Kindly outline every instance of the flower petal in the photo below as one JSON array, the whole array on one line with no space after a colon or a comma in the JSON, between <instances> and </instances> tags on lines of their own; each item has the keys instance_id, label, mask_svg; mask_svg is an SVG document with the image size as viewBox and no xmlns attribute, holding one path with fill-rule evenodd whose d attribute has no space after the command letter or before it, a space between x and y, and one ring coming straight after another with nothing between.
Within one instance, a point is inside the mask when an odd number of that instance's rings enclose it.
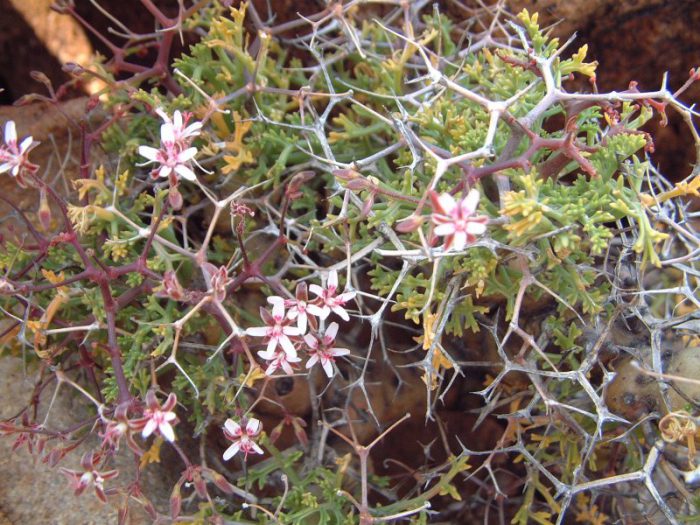
<instances>
[{"instance_id":1,"label":"flower petal","mask_svg":"<svg viewBox=\"0 0 700 525\"><path fill-rule=\"evenodd\" d=\"M197 153L197 148L193 147L191 147L179 153L177 156L179 162L186 162L192 159Z\"/></svg>"},{"instance_id":2,"label":"flower petal","mask_svg":"<svg viewBox=\"0 0 700 525\"><path fill-rule=\"evenodd\" d=\"M203 126L201 122L195 122L185 128L183 134L183 135L187 137L199 135L199 131Z\"/></svg>"},{"instance_id":3,"label":"flower petal","mask_svg":"<svg viewBox=\"0 0 700 525\"><path fill-rule=\"evenodd\" d=\"M163 108L155 108L155 113L160 116L162 120L166 123L171 122L171 118L166 114Z\"/></svg>"},{"instance_id":4,"label":"flower petal","mask_svg":"<svg viewBox=\"0 0 700 525\"><path fill-rule=\"evenodd\" d=\"M174 167L176 173L185 179L192 182L196 181L196 176L194 172L190 168L183 164L179 164Z\"/></svg>"},{"instance_id":5,"label":"flower petal","mask_svg":"<svg viewBox=\"0 0 700 525\"><path fill-rule=\"evenodd\" d=\"M318 348L318 341L316 337L310 334L306 334L305 336L304 334L304 340L309 347L313 350L319 349Z\"/></svg>"},{"instance_id":6,"label":"flower petal","mask_svg":"<svg viewBox=\"0 0 700 525\"><path fill-rule=\"evenodd\" d=\"M290 339L287 336L283 335L279 337L279 342L287 356L296 357L297 353L295 348Z\"/></svg>"},{"instance_id":7,"label":"flower petal","mask_svg":"<svg viewBox=\"0 0 700 525\"><path fill-rule=\"evenodd\" d=\"M157 424L153 419L149 419L144 427L142 431L142 438L146 438L152 434L155 430L157 428Z\"/></svg>"},{"instance_id":8,"label":"flower petal","mask_svg":"<svg viewBox=\"0 0 700 525\"><path fill-rule=\"evenodd\" d=\"M319 358L318 354L313 354L308 360L305 366L306 369L310 369L312 367L318 362Z\"/></svg>"},{"instance_id":9,"label":"flower petal","mask_svg":"<svg viewBox=\"0 0 700 525\"><path fill-rule=\"evenodd\" d=\"M249 436L257 434L260 431L261 427L261 423L258 419L254 418L250 418L247 423L246 426L246 432L247 432Z\"/></svg>"},{"instance_id":10,"label":"flower petal","mask_svg":"<svg viewBox=\"0 0 700 525\"><path fill-rule=\"evenodd\" d=\"M166 440L171 442L175 441L175 436L173 428L170 424L166 422L162 422L159 426L159 432Z\"/></svg>"},{"instance_id":11,"label":"flower petal","mask_svg":"<svg viewBox=\"0 0 700 525\"><path fill-rule=\"evenodd\" d=\"M224 427L231 435L235 436L239 436L242 434L241 427L238 423L233 420L229 418L224 422Z\"/></svg>"},{"instance_id":12,"label":"flower petal","mask_svg":"<svg viewBox=\"0 0 700 525\"><path fill-rule=\"evenodd\" d=\"M457 251L463 250L467 244L467 236L466 232L459 231L454 234L452 244L452 248Z\"/></svg>"},{"instance_id":13,"label":"flower petal","mask_svg":"<svg viewBox=\"0 0 700 525\"><path fill-rule=\"evenodd\" d=\"M486 230L486 224L482 222L473 221L469 221L466 226L466 233L473 235L479 235L483 234Z\"/></svg>"},{"instance_id":14,"label":"flower petal","mask_svg":"<svg viewBox=\"0 0 700 525\"><path fill-rule=\"evenodd\" d=\"M338 288L338 275L336 270L331 270L333 271L330 271L328 276L327 285L328 290L334 289L332 290L334 290Z\"/></svg>"},{"instance_id":15,"label":"flower petal","mask_svg":"<svg viewBox=\"0 0 700 525\"><path fill-rule=\"evenodd\" d=\"M173 170L174 169L170 166L164 165L158 170L158 176L162 178L166 178L170 175Z\"/></svg>"},{"instance_id":16,"label":"flower petal","mask_svg":"<svg viewBox=\"0 0 700 525\"><path fill-rule=\"evenodd\" d=\"M175 110L172 121L174 126L174 128L178 130L182 128L183 122L182 115L180 111L179 110Z\"/></svg>"},{"instance_id":17,"label":"flower petal","mask_svg":"<svg viewBox=\"0 0 700 525\"><path fill-rule=\"evenodd\" d=\"M288 375L293 375L294 371L287 359L280 359L280 364L284 372Z\"/></svg>"},{"instance_id":18,"label":"flower petal","mask_svg":"<svg viewBox=\"0 0 700 525\"><path fill-rule=\"evenodd\" d=\"M334 372L332 363L330 359L321 359L321 363L324 370L328 378L332 378Z\"/></svg>"},{"instance_id":19,"label":"flower petal","mask_svg":"<svg viewBox=\"0 0 700 525\"><path fill-rule=\"evenodd\" d=\"M23 154L30 149L30 145L31 146L33 142L33 137L31 136L27 136L21 143L19 147L20 153Z\"/></svg>"},{"instance_id":20,"label":"flower petal","mask_svg":"<svg viewBox=\"0 0 700 525\"><path fill-rule=\"evenodd\" d=\"M318 306L313 304L310 304L306 306L306 311L311 314L317 317L321 317L323 314L323 310L322 308Z\"/></svg>"},{"instance_id":21,"label":"flower petal","mask_svg":"<svg viewBox=\"0 0 700 525\"><path fill-rule=\"evenodd\" d=\"M435 235L439 236L443 236L452 235L456 232L456 228L455 224L450 222L450 223L441 224L435 227L434 230Z\"/></svg>"},{"instance_id":22,"label":"flower petal","mask_svg":"<svg viewBox=\"0 0 700 525\"><path fill-rule=\"evenodd\" d=\"M336 299L343 304L344 304L351 300L355 298L357 294L355 291L348 291L338 295Z\"/></svg>"},{"instance_id":23,"label":"flower petal","mask_svg":"<svg viewBox=\"0 0 700 525\"><path fill-rule=\"evenodd\" d=\"M330 314L331 310L329 306L325 305L324 305L321 310L321 314L318 317L323 320L325 320Z\"/></svg>"},{"instance_id":24,"label":"flower petal","mask_svg":"<svg viewBox=\"0 0 700 525\"><path fill-rule=\"evenodd\" d=\"M298 336L302 335L302 334L301 330L297 327L291 326L283 326L282 329L282 333L289 336Z\"/></svg>"},{"instance_id":25,"label":"flower petal","mask_svg":"<svg viewBox=\"0 0 700 525\"><path fill-rule=\"evenodd\" d=\"M309 290L316 295L320 297L324 296L324 289L320 286L316 284L312 284L309 286Z\"/></svg>"},{"instance_id":26,"label":"flower petal","mask_svg":"<svg viewBox=\"0 0 700 525\"><path fill-rule=\"evenodd\" d=\"M463 216L473 215L476 211L480 197L479 191L475 189L472 189L465 198L461 201L460 206Z\"/></svg>"},{"instance_id":27,"label":"flower petal","mask_svg":"<svg viewBox=\"0 0 700 525\"><path fill-rule=\"evenodd\" d=\"M172 144L175 142L175 138L174 129L172 123L168 122L161 125L160 136L161 134L161 144Z\"/></svg>"},{"instance_id":28,"label":"flower petal","mask_svg":"<svg viewBox=\"0 0 700 525\"><path fill-rule=\"evenodd\" d=\"M240 449L240 442L236 441L231 445L226 450L223 455L223 461L227 461L237 454Z\"/></svg>"},{"instance_id":29,"label":"flower petal","mask_svg":"<svg viewBox=\"0 0 700 525\"><path fill-rule=\"evenodd\" d=\"M10 145L10 142L17 142L17 129L15 126L15 120L8 120L5 124L5 144Z\"/></svg>"},{"instance_id":30,"label":"flower petal","mask_svg":"<svg viewBox=\"0 0 700 525\"><path fill-rule=\"evenodd\" d=\"M266 326L259 327L250 327L245 330L246 335L249 335L255 337L264 337L268 336L270 329Z\"/></svg>"},{"instance_id":31,"label":"flower petal","mask_svg":"<svg viewBox=\"0 0 700 525\"><path fill-rule=\"evenodd\" d=\"M274 305L279 302L282 302L280 303L284 304L284 298L283 298L280 296L271 296L267 297L267 302L273 305Z\"/></svg>"},{"instance_id":32,"label":"flower petal","mask_svg":"<svg viewBox=\"0 0 700 525\"><path fill-rule=\"evenodd\" d=\"M343 307L339 306L335 306L330 309L335 313L344 321L349 321L349 315L347 312Z\"/></svg>"},{"instance_id":33,"label":"flower petal","mask_svg":"<svg viewBox=\"0 0 700 525\"><path fill-rule=\"evenodd\" d=\"M272 353L265 351L258 351L257 354L258 356L267 361L273 360L277 357L276 353Z\"/></svg>"},{"instance_id":34,"label":"flower petal","mask_svg":"<svg viewBox=\"0 0 700 525\"><path fill-rule=\"evenodd\" d=\"M450 214L457 206L456 201L452 195L448 193L443 193L438 197L438 201L442 210L446 214Z\"/></svg>"},{"instance_id":35,"label":"flower petal","mask_svg":"<svg viewBox=\"0 0 700 525\"><path fill-rule=\"evenodd\" d=\"M297 327L300 333L299 335L306 333L307 327L307 320L308 322L307 316L305 312L304 312L299 315L298 316L297 323Z\"/></svg>"},{"instance_id":36,"label":"flower petal","mask_svg":"<svg viewBox=\"0 0 700 525\"><path fill-rule=\"evenodd\" d=\"M149 146L139 146L138 151L139 155L143 156L153 162L157 162L159 156L160 150Z\"/></svg>"},{"instance_id":37,"label":"flower petal","mask_svg":"<svg viewBox=\"0 0 700 525\"><path fill-rule=\"evenodd\" d=\"M279 322L284 319L285 313L284 302L277 302L273 303L272 314L273 319L277 322Z\"/></svg>"},{"instance_id":38,"label":"flower petal","mask_svg":"<svg viewBox=\"0 0 700 525\"><path fill-rule=\"evenodd\" d=\"M15 122L12 119L6 122L4 130L4 137L5 143L9 145L12 142L16 142L17 138Z\"/></svg>"},{"instance_id":39,"label":"flower petal","mask_svg":"<svg viewBox=\"0 0 700 525\"><path fill-rule=\"evenodd\" d=\"M333 322L329 324L329 325L324 334L324 343L330 344L329 342L335 341L339 327L338 322ZM328 343L325 341L329 341Z\"/></svg>"}]
</instances>

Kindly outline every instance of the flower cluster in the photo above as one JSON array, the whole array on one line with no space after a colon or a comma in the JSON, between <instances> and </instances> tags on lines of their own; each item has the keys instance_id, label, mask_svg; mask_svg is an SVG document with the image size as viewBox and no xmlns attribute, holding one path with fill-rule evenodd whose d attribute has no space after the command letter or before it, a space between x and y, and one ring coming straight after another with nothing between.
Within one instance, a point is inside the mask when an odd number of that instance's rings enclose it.
<instances>
[{"instance_id":1,"label":"flower cluster","mask_svg":"<svg viewBox=\"0 0 700 525\"><path fill-rule=\"evenodd\" d=\"M123 403L116 407L111 417L101 416L105 428L100 434L102 441L101 449L105 450L118 451L122 439L125 439L130 449L139 456L143 454L143 450L138 445L134 439L134 433L140 433L143 439L147 439L150 435L157 433L170 442L176 441L173 427L177 422L177 416L173 410L177 403L176 395L171 393L162 405L158 402L155 392L151 390L147 393L142 416L135 419L129 419L128 413L130 409L130 403Z\"/></svg>"},{"instance_id":2,"label":"flower cluster","mask_svg":"<svg viewBox=\"0 0 700 525\"><path fill-rule=\"evenodd\" d=\"M322 335L318 333L318 320L326 320L332 312L345 321L349 321L349 315L344 306L357 295L351 291L338 293L338 273L334 270L329 273L325 288L314 283L308 288L305 283L298 283L294 299L288 299L278 296L272 296L267 299L272 306L272 311L261 308L260 313L265 326L246 329L246 335L264 338L268 347L257 354L268 363L265 373L272 376L279 367L287 374L293 374L293 364L299 363L298 350L304 348L309 352L310 356L305 366L309 369L319 362L329 378L333 377L333 364L335 357L349 354L350 350L333 347L338 330L338 324L334 322L330 324ZM309 289L317 297L310 300L308 295ZM306 333L309 327L313 333Z\"/></svg>"},{"instance_id":3,"label":"flower cluster","mask_svg":"<svg viewBox=\"0 0 700 525\"><path fill-rule=\"evenodd\" d=\"M17 179L18 184L24 188L27 184L24 178L26 175L34 173L38 170L38 165L31 163L28 158L29 152L39 144L34 141L32 136L25 137L18 145L16 127L15 122L11 120L6 122L4 129L4 145L0 145L0 174L8 172Z\"/></svg>"}]
</instances>

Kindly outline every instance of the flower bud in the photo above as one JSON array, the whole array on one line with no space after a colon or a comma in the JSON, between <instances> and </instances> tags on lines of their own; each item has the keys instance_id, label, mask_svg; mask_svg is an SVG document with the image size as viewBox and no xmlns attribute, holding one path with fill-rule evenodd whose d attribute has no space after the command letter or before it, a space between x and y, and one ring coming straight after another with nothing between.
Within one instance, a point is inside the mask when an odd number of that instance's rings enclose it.
<instances>
[{"instance_id":1,"label":"flower bud","mask_svg":"<svg viewBox=\"0 0 700 525\"><path fill-rule=\"evenodd\" d=\"M210 474L215 485L226 494L232 494L234 489L232 485L226 480L224 476L212 470L209 470L209 474Z\"/></svg>"},{"instance_id":2,"label":"flower bud","mask_svg":"<svg viewBox=\"0 0 700 525\"><path fill-rule=\"evenodd\" d=\"M170 510L171 518L175 519L179 516L181 508L182 502L182 498L180 492L180 485L176 484L174 488L170 497Z\"/></svg>"},{"instance_id":3,"label":"flower bud","mask_svg":"<svg viewBox=\"0 0 700 525\"><path fill-rule=\"evenodd\" d=\"M199 471L195 471L193 475L193 484L196 492L199 497L203 499L207 497L208 493L206 487L206 483Z\"/></svg>"},{"instance_id":4,"label":"flower bud","mask_svg":"<svg viewBox=\"0 0 700 525\"><path fill-rule=\"evenodd\" d=\"M40 190L40 203L38 213L38 217L44 231L48 231L50 229L51 221L51 211L49 206L46 191L43 187Z\"/></svg>"},{"instance_id":5,"label":"flower bud","mask_svg":"<svg viewBox=\"0 0 700 525\"><path fill-rule=\"evenodd\" d=\"M416 231L422 224L424 220L423 216L413 214L413 215L399 221L395 228L397 232L403 233L407 233Z\"/></svg>"},{"instance_id":6,"label":"flower bud","mask_svg":"<svg viewBox=\"0 0 700 525\"><path fill-rule=\"evenodd\" d=\"M168 201L172 208L176 211L181 209L183 205L183 198L177 187L174 186L169 189L168 196Z\"/></svg>"},{"instance_id":7,"label":"flower bud","mask_svg":"<svg viewBox=\"0 0 700 525\"><path fill-rule=\"evenodd\" d=\"M286 189L286 194L288 198L292 200L297 199L302 195L301 191L301 187L310 180L314 177L315 173L312 171L303 171L294 175L291 179Z\"/></svg>"},{"instance_id":8,"label":"flower bud","mask_svg":"<svg viewBox=\"0 0 700 525\"><path fill-rule=\"evenodd\" d=\"M354 179L349 181L345 184L346 189L353 191L359 191L369 189L373 187L372 183L368 180L363 178Z\"/></svg>"},{"instance_id":9,"label":"flower bud","mask_svg":"<svg viewBox=\"0 0 700 525\"><path fill-rule=\"evenodd\" d=\"M366 200L363 205L361 210L361 214L363 217L368 216L374 204L375 198L375 193L371 192Z\"/></svg>"},{"instance_id":10,"label":"flower bud","mask_svg":"<svg viewBox=\"0 0 700 525\"><path fill-rule=\"evenodd\" d=\"M354 170L350 169L340 169L332 172L333 176L344 182L347 182L362 177L361 174Z\"/></svg>"}]
</instances>

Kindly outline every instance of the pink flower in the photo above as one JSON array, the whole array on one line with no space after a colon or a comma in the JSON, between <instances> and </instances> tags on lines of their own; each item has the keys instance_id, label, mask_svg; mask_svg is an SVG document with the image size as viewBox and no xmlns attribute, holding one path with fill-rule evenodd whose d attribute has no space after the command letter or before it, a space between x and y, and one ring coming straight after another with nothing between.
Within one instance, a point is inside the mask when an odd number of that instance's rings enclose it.
<instances>
[{"instance_id":1,"label":"pink flower","mask_svg":"<svg viewBox=\"0 0 700 525\"><path fill-rule=\"evenodd\" d=\"M152 170L151 174L152 178L168 178L172 175L176 175L190 181L195 181L196 177L190 165L197 153L197 148L191 146L192 139L198 135L203 124L196 122L184 128L191 115L186 113L184 123L180 111L175 111L173 121L160 109L156 111L164 121L160 128L161 142L160 149L147 146L139 146L138 153L149 160L139 166L156 163L161 165Z\"/></svg>"},{"instance_id":2,"label":"pink flower","mask_svg":"<svg viewBox=\"0 0 700 525\"><path fill-rule=\"evenodd\" d=\"M432 221L435 226L434 231L435 235L446 237L444 246L445 252L453 249L458 251L464 249L466 245L476 240L476 236L483 234L486 230L486 224L489 219L485 216L475 216L480 196L476 189L472 189L465 198L458 203L450 193L444 193L438 196L434 191L429 192L433 208Z\"/></svg>"},{"instance_id":3,"label":"pink flower","mask_svg":"<svg viewBox=\"0 0 700 525\"><path fill-rule=\"evenodd\" d=\"M72 470L65 468L61 468L60 472L64 474L68 479L77 496L81 495L88 486L93 485L97 497L103 502L107 502L103 484L105 480L115 478L118 474L118 470L113 470L102 472L97 471L96 468L99 461L99 456L91 452L84 454L81 460L81 464L83 471Z\"/></svg>"},{"instance_id":4,"label":"pink flower","mask_svg":"<svg viewBox=\"0 0 700 525\"><path fill-rule=\"evenodd\" d=\"M161 128L161 137L163 134L163 126L171 126L174 142L186 148L192 140L199 135L202 127L202 122L194 122L188 126L187 124L193 115L189 112L185 112L184 119L182 113L178 110L175 111L172 119L164 112L162 108L158 108L154 111L165 121Z\"/></svg>"},{"instance_id":5,"label":"pink flower","mask_svg":"<svg viewBox=\"0 0 700 525\"><path fill-rule=\"evenodd\" d=\"M244 427L231 419L227 419L224 425L224 434L226 438L233 442L223 454L224 461L228 461L240 451L244 452L244 459L247 459L248 453L263 454L263 450L257 445L254 440L260 432L262 427L260 421L254 418L249 418Z\"/></svg>"},{"instance_id":6,"label":"pink flower","mask_svg":"<svg viewBox=\"0 0 700 525\"><path fill-rule=\"evenodd\" d=\"M135 442L132 436L134 424L128 418L128 404L121 404L116 408L113 416L114 420L103 418L105 425L104 432L99 433L103 440L101 445L103 449L108 448L115 451L119 450L121 439L125 438L129 447L138 455L142 455L143 451L138 446Z\"/></svg>"},{"instance_id":7,"label":"pink flower","mask_svg":"<svg viewBox=\"0 0 700 525\"><path fill-rule=\"evenodd\" d=\"M296 363L302 360L296 356L289 356L283 351L277 349L273 352L259 351L258 354L263 360L270 362L264 373L269 376L273 375L277 369L281 367L287 375L292 375L294 372L290 363Z\"/></svg>"},{"instance_id":8,"label":"pink flower","mask_svg":"<svg viewBox=\"0 0 700 525\"><path fill-rule=\"evenodd\" d=\"M298 327L288 326L289 320L285 318L285 311L283 302L279 301L273 302L272 314L263 308L260 309L261 317L266 326L248 328L245 334L255 337L262 337L267 338L267 347L266 351L268 355L272 354L279 344L289 359L297 358L297 352L289 336L300 336L301 332Z\"/></svg>"},{"instance_id":9,"label":"pink flower","mask_svg":"<svg viewBox=\"0 0 700 525\"><path fill-rule=\"evenodd\" d=\"M100 434L103 439L102 445L103 447L107 446L118 451L121 438L127 436L129 432L129 426L127 422L123 421L110 421L106 421L105 430L102 434Z\"/></svg>"},{"instance_id":10,"label":"pink flower","mask_svg":"<svg viewBox=\"0 0 700 525\"><path fill-rule=\"evenodd\" d=\"M268 297L267 301L273 305L277 302L282 302L285 308L290 308L287 312L287 318L291 320L296 319L298 328L302 334L306 333L309 316L309 314L319 317L323 316L323 310L318 306L309 302L308 295L307 284L302 282L297 285L294 299L287 299L277 296Z\"/></svg>"},{"instance_id":11,"label":"pink flower","mask_svg":"<svg viewBox=\"0 0 700 525\"><path fill-rule=\"evenodd\" d=\"M146 396L146 401L147 407L144 411L144 417L134 422L134 424L137 428L142 429L142 438L146 438L156 431L168 441L174 442L175 436L172 424L177 418L176 414L172 411L177 403L176 395L172 392L162 406L159 404L154 391L150 390Z\"/></svg>"},{"instance_id":12,"label":"pink flower","mask_svg":"<svg viewBox=\"0 0 700 525\"><path fill-rule=\"evenodd\" d=\"M326 319L331 312L335 313L345 321L349 321L349 316L347 312L344 308L345 304L356 296L356 292L345 292L339 295L336 295L338 287L338 276L337 271L333 270L329 273L325 289L318 285L312 284L309 288L311 292L318 296L321 302L320 314L318 316L322 319Z\"/></svg>"},{"instance_id":13,"label":"pink flower","mask_svg":"<svg viewBox=\"0 0 700 525\"><path fill-rule=\"evenodd\" d=\"M26 173L34 173L38 170L38 166L30 162L28 158L29 152L39 143L34 141L32 136L25 137L19 145L17 142L17 136L15 122L11 120L6 122L4 130L4 145L0 145L0 173L10 172L12 176L16 177L20 186L25 187L25 183L22 176Z\"/></svg>"},{"instance_id":14,"label":"pink flower","mask_svg":"<svg viewBox=\"0 0 700 525\"><path fill-rule=\"evenodd\" d=\"M189 165L189 161L193 159L197 152L197 148L191 147L181 151L172 144L164 144L158 149L147 146L139 146L138 153L149 160L139 166L143 166L152 163L158 163L161 167L154 168L151 173L152 178L168 178L173 172L185 179L191 181L195 181L196 177Z\"/></svg>"},{"instance_id":15,"label":"pink flower","mask_svg":"<svg viewBox=\"0 0 700 525\"><path fill-rule=\"evenodd\" d=\"M322 338L309 334L305 335L304 339L309 348L309 352L312 354L305 366L308 370L319 361L329 379L334 375L333 364L336 357L350 354L349 349L331 347L335 341L339 326L336 322L332 322L327 328Z\"/></svg>"}]
</instances>

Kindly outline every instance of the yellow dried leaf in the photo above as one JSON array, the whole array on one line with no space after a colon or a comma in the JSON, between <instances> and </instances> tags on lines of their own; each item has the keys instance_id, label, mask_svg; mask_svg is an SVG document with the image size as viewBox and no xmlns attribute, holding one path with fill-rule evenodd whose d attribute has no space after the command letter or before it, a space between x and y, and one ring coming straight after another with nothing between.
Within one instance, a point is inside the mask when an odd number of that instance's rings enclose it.
<instances>
[{"instance_id":1,"label":"yellow dried leaf","mask_svg":"<svg viewBox=\"0 0 700 525\"><path fill-rule=\"evenodd\" d=\"M246 375L241 374L239 377L239 381L247 387L253 387L256 381L266 378L266 375L258 365L254 365L253 369L249 371Z\"/></svg>"},{"instance_id":2,"label":"yellow dried leaf","mask_svg":"<svg viewBox=\"0 0 700 525\"><path fill-rule=\"evenodd\" d=\"M146 466L151 463L160 463L160 450L164 439L160 436L156 436L151 446L143 455L140 460L139 469L142 469Z\"/></svg>"},{"instance_id":3,"label":"yellow dried leaf","mask_svg":"<svg viewBox=\"0 0 700 525\"><path fill-rule=\"evenodd\" d=\"M57 275L54 271L48 270L42 268L41 271L43 276L52 284L57 284L65 280L64 271Z\"/></svg>"}]
</instances>

